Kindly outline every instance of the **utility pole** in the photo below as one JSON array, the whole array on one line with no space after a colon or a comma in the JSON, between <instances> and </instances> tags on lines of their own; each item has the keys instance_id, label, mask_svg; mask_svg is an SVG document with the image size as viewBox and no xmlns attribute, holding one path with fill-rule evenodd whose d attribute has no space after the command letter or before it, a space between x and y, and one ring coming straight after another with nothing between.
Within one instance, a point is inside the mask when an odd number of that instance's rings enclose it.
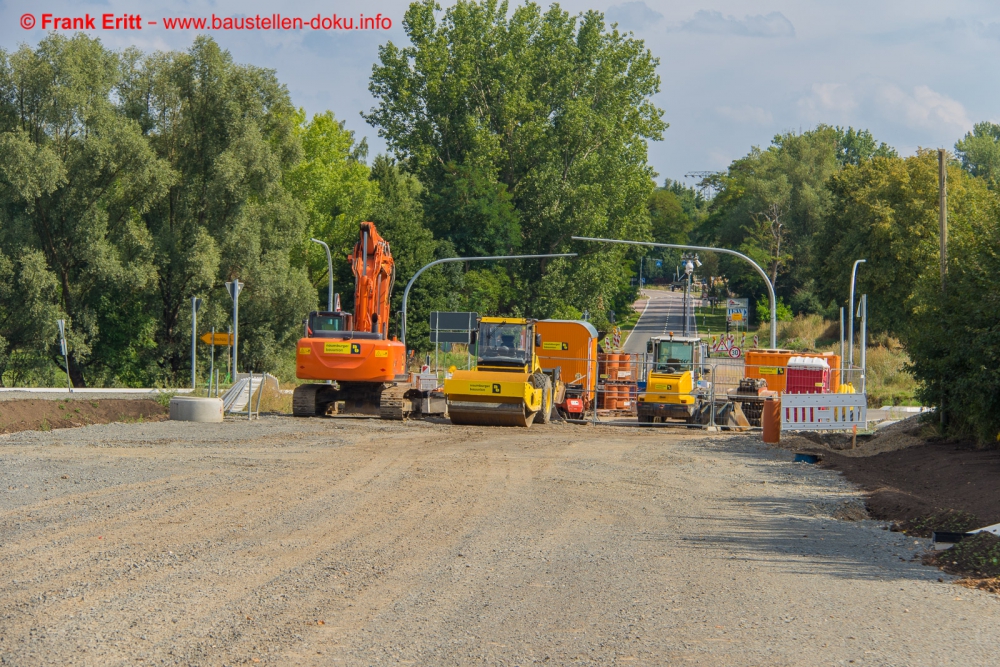
<instances>
[{"instance_id":1,"label":"utility pole","mask_svg":"<svg viewBox=\"0 0 1000 667\"><path fill-rule=\"evenodd\" d=\"M942 296L945 296L947 269L947 193L946 153L945 149L941 148L938 150L939 164L939 217L940 239L940 272ZM942 429L946 426L945 403L944 387L942 383L942 391L940 411L940 424Z\"/></svg>"},{"instance_id":2,"label":"utility pole","mask_svg":"<svg viewBox=\"0 0 1000 667\"><path fill-rule=\"evenodd\" d=\"M60 346L61 352L64 358L66 369L68 389L69 393L73 393L72 386L72 381L70 375L70 369L68 359L68 349L65 334L65 319L58 319L57 324L59 329L60 341Z\"/></svg>"},{"instance_id":3,"label":"utility pole","mask_svg":"<svg viewBox=\"0 0 1000 667\"><path fill-rule=\"evenodd\" d=\"M191 353L191 385L192 389L196 389L196 357L197 335L197 314L202 302L201 298L191 297L192 313Z\"/></svg>"},{"instance_id":4,"label":"utility pole","mask_svg":"<svg viewBox=\"0 0 1000 667\"><path fill-rule=\"evenodd\" d=\"M946 183L947 179L946 164L946 152L944 148L938 149L939 165L939 216L940 238L940 268L942 292L944 292L946 284L947 264L947 196Z\"/></svg>"},{"instance_id":5,"label":"utility pole","mask_svg":"<svg viewBox=\"0 0 1000 667\"><path fill-rule=\"evenodd\" d=\"M238 301L239 295L244 285L236 278L225 283L227 289L233 301L232 330L232 376L234 380L238 369Z\"/></svg>"}]
</instances>

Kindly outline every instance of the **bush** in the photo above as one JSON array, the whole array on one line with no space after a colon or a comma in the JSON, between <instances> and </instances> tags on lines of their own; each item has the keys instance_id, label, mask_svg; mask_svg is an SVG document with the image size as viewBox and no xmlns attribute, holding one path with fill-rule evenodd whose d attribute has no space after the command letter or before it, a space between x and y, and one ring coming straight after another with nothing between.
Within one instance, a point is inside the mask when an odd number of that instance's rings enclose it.
<instances>
[{"instance_id":1,"label":"bush","mask_svg":"<svg viewBox=\"0 0 1000 667\"><path fill-rule=\"evenodd\" d=\"M771 317L770 304L769 298L765 296L756 302L756 306L755 310L758 323L765 325L770 322ZM783 298L778 297L776 307L776 316L779 323L793 320L793 314L791 309L788 305L784 303Z\"/></svg>"}]
</instances>

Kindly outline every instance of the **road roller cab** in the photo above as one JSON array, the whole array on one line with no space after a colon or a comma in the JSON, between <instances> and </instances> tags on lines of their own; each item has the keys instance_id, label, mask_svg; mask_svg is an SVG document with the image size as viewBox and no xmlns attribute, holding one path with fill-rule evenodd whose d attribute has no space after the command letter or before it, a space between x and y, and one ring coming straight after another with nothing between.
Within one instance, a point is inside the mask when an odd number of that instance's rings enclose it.
<instances>
[{"instance_id":1,"label":"road roller cab","mask_svg":"<svg viewBox=\"0 0 1000 667\"><path fill-rule=\"evenodd\" d=\"M444 382L444 392L447 398L449 416L454 424L529 426L537 417L544 423L549 422L553 401L553 383L551 378L543 373L534 348L541 346L540 335L535 332L535 321L522 318L498 317L482 317L474 339L477 344L477 366L476 370L456 371Z\"/></svg>"}]
</instances>

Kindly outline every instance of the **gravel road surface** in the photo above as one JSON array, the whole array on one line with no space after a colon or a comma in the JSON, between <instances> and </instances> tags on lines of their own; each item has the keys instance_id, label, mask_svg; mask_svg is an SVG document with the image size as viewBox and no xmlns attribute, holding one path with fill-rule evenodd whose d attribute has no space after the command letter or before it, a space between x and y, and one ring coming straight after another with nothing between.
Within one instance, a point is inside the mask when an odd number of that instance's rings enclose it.
<instances>
[{"instance_id":1,"label":"gravel road surface","mask_svg":"<svg viewBox=\"0 0 1000 667\"><path fill-rule=\"evenodd\" d=\"M0 436L0 663L18 665L333 665L419 664L424 665L634 664L643 665L995 665L1000 606L996 596L951 585L948 577L913 560L928 543L884 530L875 522L838 520L857 512L858 496L837 474L791 460L792 452L765 449L755 438L559 424L521 429L455 427L444 424L266 417L258 422L114 424Z\"/></svg>"}]
</instances>

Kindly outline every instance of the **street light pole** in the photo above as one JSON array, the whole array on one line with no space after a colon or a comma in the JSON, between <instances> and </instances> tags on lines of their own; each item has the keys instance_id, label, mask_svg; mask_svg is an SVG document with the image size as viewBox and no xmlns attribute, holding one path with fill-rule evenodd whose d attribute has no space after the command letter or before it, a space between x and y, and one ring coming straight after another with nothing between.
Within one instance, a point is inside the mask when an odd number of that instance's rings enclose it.
<instances>
[{"instance_id":1,"label":"street light pole","mask_svg":"<svg viewBox=\"0 0 1000 667\"><path fill-rule=\"evenodd\" d=\"M196 359L197 331L197 314L202 301L201 298L191 297L192 315L191 350L191 381L192 389L196 389Z\"/></svg>"},{"instance_id":2,"label":"street light pole","mask_svg":"<svg viewBox=\"0 0 1000 667\"><path fill-rule=\"evenodd\" d=\"M613 239L571 236L573 240L611 243L680 249L685 250L716 252L736 256L750 263L763 279L768 289L771 308L771 318L770 349L776 349L776 336L777 332L776 319L776 299L773 286L766 272L755 262L744 254L728 249L722 248L675 244L671 244Z\"/></svg>"},{"instance_id":3,"label":"street light pole","mask_svg":"<svg viewBox=\"0 0 1000 667\"><path fill-rule=\"evenodd\" d=\"M467 257L445 258L428 263L417 271L408 282L403 292L400 334L400 339L405 345L406 339L407 308L408 296L411 287L422 272L431 267L442 263L476 261L545 258L576 257L577 253L561 253L556 254L516 255L501 256Z\"/></svg>"},{"instance_id":4,"label":"street light pole","mask_svg":"<svg viewBox=\"0 0 1000 667\"><path fill-rule=\"evenodd\" d=\"M232 376L234 380L238 371L238 301L239 295L244 285L236 278L232 281L227 281L226 286L233 300L232 347Z\"/></svg>"},{"instance_id":5,"label":"street light pole","mask_svg":"<svg viewBox=\"0 0 1000 667\"><path fill-rule=\"evenodd\" d=\"M855 285L857 269L860 263L865 263L867 259L860 259L855 261L852 268L852 272L850 284L849 328L849 347L848 351L849 359L848 363L853 366L854 352L854 320L855 314L854 303Z\"/></svg>"},{"instance_id":6,"label":"street light pole","mask_svg":"<svg viewBox=\"0 0 1000 667\"><path fill-rule=\"evenodd\" d=\"M322 245L325 250L327 259L328 267L328 312L332 312L334 296L333 292L334 288L334 284L332 258L331 252L329 246L324 242L315 238L311 238L310 240L315 243Z\"/></svg>"}]
</instances>

